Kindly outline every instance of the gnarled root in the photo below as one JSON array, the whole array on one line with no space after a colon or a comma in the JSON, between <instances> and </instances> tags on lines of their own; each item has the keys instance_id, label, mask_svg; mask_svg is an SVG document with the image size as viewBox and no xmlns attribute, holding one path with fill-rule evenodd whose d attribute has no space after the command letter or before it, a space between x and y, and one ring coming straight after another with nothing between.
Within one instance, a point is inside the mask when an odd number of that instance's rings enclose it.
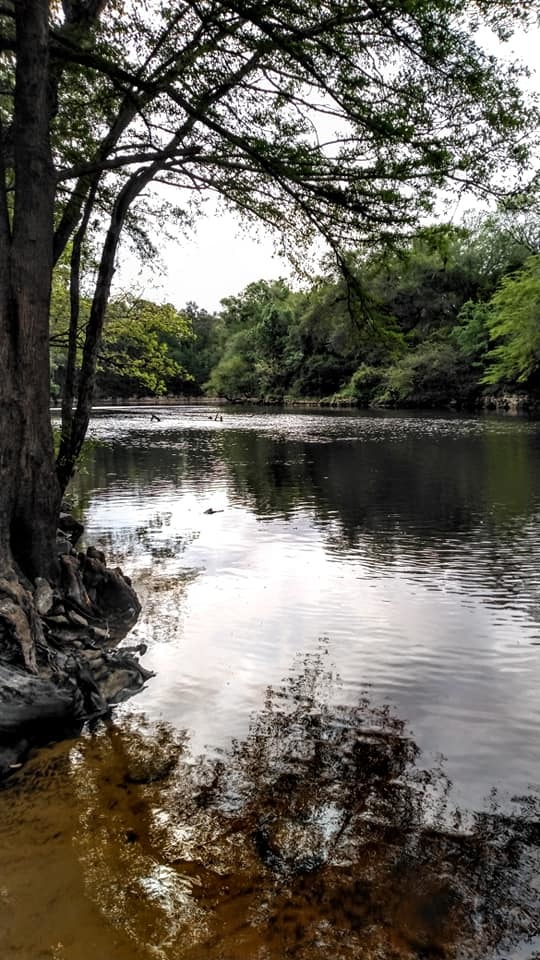
<instances>
[{"instance_id":1,"label":"gnarled root","mask_svg":"<svg viewBox=\"0 0 540 960\"><path fill-rule=\"evenodd\" d=\"M103 554L90 547L86 553L77 553L68 540L59 542L61 573L60 584L53 586L38 577L34 586L15 572L0 579L0 777L2 773L2 753L8 744L39 734L39 727L65 727L106 714L114 703L127 698L139 690L152 674L141 666L134 652L143 653L145 648L115 649L113 644L123 637L136 621L140 611L140 604L128 578L118 568L108 569Z\"/></svg>"},{"instance_id":2,"label":"gnarled root","mask_svg":"<svg viewBox=\"0 0 540 960\"><path fill-rule=\"evenodd\" d=\"M14 576L13 579L0 578L0 635L1 649L8 649L12 658L16 661L21 658L26 669L33 674L37 673L36 650L36 641L43 638L43 632L39 618L35 609L32 593Z\"/></svg>"}]
</instances>

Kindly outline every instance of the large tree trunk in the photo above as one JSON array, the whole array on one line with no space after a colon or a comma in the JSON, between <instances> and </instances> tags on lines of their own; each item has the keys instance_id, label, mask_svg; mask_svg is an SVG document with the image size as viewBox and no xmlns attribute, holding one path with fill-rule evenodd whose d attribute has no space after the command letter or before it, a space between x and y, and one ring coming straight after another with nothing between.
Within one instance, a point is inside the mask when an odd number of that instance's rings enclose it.
<instances>
[{"instance_id":1,"label":"large tree trunk","mask_svg":"<svg viewBox=\"0 0 540 960\"><path fill-rule=\"evenodd\" d=\"M1 455L0 516L0 567L5 572L16 562L21 571L31 579L40 576L54 578L56 573L55 537L60 495L55 473L53 443L49 411L49 308L53 257L52 252L55 180L49 138L49 101L48 0L20 0L15 6L18 50L13 131L15 196L11 218L5 201L0 216L0 357L2 374L0 381L0 435L3 439Z\"/></svg>"},{"instance_id":2,"label":"large tree trunk","mask_svg":"<svg viewBox=\"0 0 540 960\"><path fill-rule=\"evenodd\" d=\"M57 539L61 491L56 472L49 407L49 317L53 254L55 181L48 127L54 110L55 78L49 67L49 0L17 0L15 4L17 55L13 123L8 130L0 128L0 692L0 778L24 752L21 737L40 735L53 724L56 736L61 734L66 721L104 714L111 704L139 690L149 675L128 650L110 650L110 640L122 636L135 622L141 607L128 579L118 569L108 570L103 557L91 549L83 556L68 539ZM102 280L97 332L99 338L122 217L114 228L111 258ZM92 374L95 368L95 349L91 359L85 410L90 410ZM17 739L15 752L2 746ZM80 425L80 445L85 431Z\"/></svg>"}]
</instances>

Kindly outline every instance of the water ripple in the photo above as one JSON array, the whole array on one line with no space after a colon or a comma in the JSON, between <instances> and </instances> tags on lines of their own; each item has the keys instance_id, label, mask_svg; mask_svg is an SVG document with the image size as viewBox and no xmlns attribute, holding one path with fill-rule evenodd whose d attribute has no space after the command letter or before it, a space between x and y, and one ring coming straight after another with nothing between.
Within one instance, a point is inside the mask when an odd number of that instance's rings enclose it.
<instances>
[{"instance_id":1,"label":"water ripple","mask_svg":"<svg viewBox=\"0 0 540 960\"><path fill-rule=\"evenodd\" d=\"M195 749L218 748L243 735L269 684L279 681L295 653L314 650L323 635L351 698L369 684L381 702L392 702L414 730L422 749L448 756L448 771L459 794L475 804L495 784L520 792L540 767L540 715L537 692L540 672L540 430L537 421L506 418L339 412L234 410L200 406L154 408L161 420L150 421L150 410L132 407L98 410L90 428L95 442L75 487L91 542L96 541L133 576L145 608L134 635L149 643L148 666L158 673L139 701L150 717L163 717L192 733Z\"/></svg>"}]
</instances>

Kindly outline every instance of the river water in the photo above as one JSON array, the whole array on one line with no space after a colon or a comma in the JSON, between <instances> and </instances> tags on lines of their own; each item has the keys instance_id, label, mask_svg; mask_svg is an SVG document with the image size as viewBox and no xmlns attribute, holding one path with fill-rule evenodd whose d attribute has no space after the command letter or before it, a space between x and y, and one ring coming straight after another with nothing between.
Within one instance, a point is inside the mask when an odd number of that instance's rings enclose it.
<instances>
[{"instance_id":1,"label":"river water","mask_svg":"<svg viewBox=\"0 0 540 960\"><path fill-rule=\"evenodd\" d=\"M513 418L335 412L271 412L184 406L155 408L98 409L90 427L92 443L71 492L89 543L97 544L131 576L143 603L143 615L125 643L147 643L143 664L157 674L138 697L116 710L114 720L73 741L40 751L0 795L0 910L2 958L65 960L148 958L201 960L459 957L540 957L540 826L540 422Z\"/></svg>"}]
</instances>

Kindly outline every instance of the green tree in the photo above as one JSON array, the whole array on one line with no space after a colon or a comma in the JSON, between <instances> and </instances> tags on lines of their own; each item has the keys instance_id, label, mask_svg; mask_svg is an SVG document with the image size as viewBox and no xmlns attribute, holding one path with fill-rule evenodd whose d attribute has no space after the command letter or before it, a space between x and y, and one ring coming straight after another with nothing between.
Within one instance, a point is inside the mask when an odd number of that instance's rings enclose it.
<instances>
[{"instance_id":1,"label":"green tree","mask_svg":"<svg viewBox=\"0 0 540 960\"><path fill-rule=\"evenodd\" d=\"M443 407L470 392L471 384L467 369L464 369L458 350L451 342L433 337L411 351L385 370L381 382L374 395L373 400L377 405L393 406Z\"/></svg>"},{"instance_id":2,"label":"green tree","mask_svg":"<svg viewBox=\"0 0 540 960\"><path fill-rule=\"evenodd\" d=\"M453 322L463 302L473 295L474 280L462 261L462 248L468 246L469 234L465 228L443 224L418 230L411 239L389 252L385 251L372 257L365 266L366 282L373 298L379 305L380 311L394 318L401 331L422 339L431 331L447 326Z\"/></svg>"},{"instance_id":3,"label":"green tree","mask_svg":"<svg viewBox=\"0 0 540 960\"><path fill-rule=\"evenodd\" d=\"M194 338L189 319L169 304L157 304L147 300L130 297L112 301L108 309L98 363L98 385L102 391L126 394L160 395L167 392L168 383L176 378L189 380L189 372L173 357L172 346Z\"/></svg>"},{"instance_id":4,"label":"green tree","mask_svg":"<svg viewBox=\"0 0 540 960\"><path fill-rule=\"evenodd\" d=\"M433 190L450 183L459 188L496 186L498 172L524 160L524 130L528 120L517 86L517 72L503 69L479 48L470 29L470 16L478 13L504 33L516 18L525 16L531 2L454 0L388 0L383 5L355 0L282 0L275 6L232 0L137 3L133 0L5 0L0 9L0 156L0 436L2 444L2 490L0 496L0 568L7 576L58 577L54 544L60 500L82 446L89 421L100 348L117 252L126 230L145 247L148 221L159 209L150 185L157 180L180 189L182 209L171 209L171 216L192 217L209 189L240 211L279 229L294 249L320 231L340 257L346 242L387 237L409 228L430 206ZM70 243L70 325L59 457L56 471L49 413L49 314L53 266ZM80 325L82 252L91 239L97 265L77 381L75 377Z\"/></svg>"},{"instance_id":5,"label":"green tree","mask_svg":"<svg viewBox=\"0 0 540 960\"><path fill-rule=\"evenodd\" d=\"M212 369L218 362L221 356L223 341L223 323L221 317L197 306L194 302L190 302L183 308L182 313L190 323L192 332L191 337L169 343L170 354L186 374L178 374L171 379L168 387L170 393L181 394L200 395L203 391L203 385L208 379Z\"/></svg>"},{"instance_id":6,"label":"green tree","mask_svg":"<svg viewBox=\"0 0 540 960\"><path fill-rule=\"evenodd\" d=\"M209 379L205 385L205 391L211 395L225 398L231 401L250 400L260 397L260 384L257 374L253 355L252 340L250 334L239 330L228 342L224 355L212 371Z\"/></svg>"},{"instance_id":7,"label":"green tree","mask_svg":"<svg viewBox=\"0 0 540 960\"><path fill-rule=\"evenodd\" d=\"M188 383L194 378L181 360L180 355L187 344L191 344L195 338L191 318L184 312L179 312L171 304L160 304L127 294L111 301L108 306L97 366L97 387L101 394L106 393L117 396L163 394L176 382ZM51 362L52 380L51 389L54 396L65 384L70 319L69 266L62 260L54 270L51 297ZM74 372L76 381L79 376L85 327L89 317L91 306L90 299L81 297L79 308L79 324Z\"/></svg>"},{"instance_id":8,"label":"green tree","mask_svg":"<svg viewBox=\"0 0 540 960\"><path fill-rule=\"evenodd\" d=\"M233 399L259 399L272 397L277 399L282 397L291 373L299 361L293 334L295 327L295 306L298 298L282 280L269 282L263 280L248 285L240 295L224 299L220 319L223 334L222 355L211 373L206 386L207 392Z\"/></svg>"},{"instance_id":9,"label":"green tree","mask_svg":"<svg viewBox=\"0 0 540 960\"><path fill-rule=\"evenodd\" d=\"M536 219L519 212L507 212L503 211L488 215L469 215L464 219L467 232L467 240L462 246L459 256L463 271L469 278L467 296L474 301L487 301L495 291L503 276L512 273L521 268L529 256L540 251L540 239Z\"/></svg>"},{"instance_id":10,"label":"green tree","mask_svg":"<svg viewBox=\"0 0 540 960\"><path fill-rule=\"evenodd\" d=\"M468 301L463 306L458 316L457 325L450 331L450 340L458 349L465 362L472 367L482 370L485 364L489 346L489 325L490 308L489 303Z\"/></svg>"},{"instance_id":11,"label":"green tree","mask_svg":"<svg viewBox=\"0 0 540 960\"><path fill-rule=\"evenodd\" d=\"M537 375L540 368L540 256L534 256L528 259L523 269L512 275L504 278L499 288L490 301L487 322L491 342L495 344L488 353L488 368L482 379L484 384L513 383L525 383Z\"/></svg>"},{"instance_id":12,"label":"green tree","mask_svg":"<svg viewBox=\"0 0 540 960\"><path fill-rule=\"evenodd\" d=\"M384 380L385 371L382 366L375 366L363 363L354 371L351 378L339 392L339 397L361 407L366 406L371 406L376 400L381 388L381 384Z\"/></svg>"}]
</instances>

